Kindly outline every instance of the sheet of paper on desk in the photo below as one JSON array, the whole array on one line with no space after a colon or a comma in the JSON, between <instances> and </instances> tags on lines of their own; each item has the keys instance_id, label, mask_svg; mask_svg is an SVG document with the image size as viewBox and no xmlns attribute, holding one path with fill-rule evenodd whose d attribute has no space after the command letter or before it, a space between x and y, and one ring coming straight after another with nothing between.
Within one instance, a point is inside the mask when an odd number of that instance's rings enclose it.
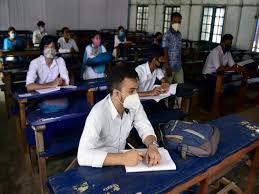
<instances>
[{"instance_id":1,"label":"sheet of paper on desk","mask_svg":"<svg viewBox=\"0 0 259 194\"><path fill-rule=\"evenodd\" d=\"M32 96L32 93L25 93L21 94L18 94L19 97L24 98L22 97L27 97Z\"/></svg>"},{"instance_id":2,"label":"sheet of paper on desk","mask_svg":"<svg viewBox=\"0 0 259 194\"><path fill-rule=\"evenodd\" d=\"M174 162L169 154L169 153L166 149L162 148L159 148L160 156L161 154L161 159L160 164L159 164L155 166L149 167L147 166L142 162L136 166L131 167L127 166L125 166L126 171L127 173L132 172L138 172L155 171L173 170L176 170L176 166ZM136 149L138 150L146 152L147 149Z\"/></svg>"},{"instance_id":3,"label":"sheet of paper on desk","mask_svg":"<svg viewBox=\"0 0 259 194\"><path fill-rule=\"evenodd\" d=\"M70 85L65 85L67 86L62 86L59 88L70 89L76 89L77 87L78 86Z\"/></svg>"},{"instance_id":4,"label":"sheet of paper on desk","mask_svg":"<svg viewBox=\"0 0 259 194\"><path fill-rule=\"evenodd\" d=\"M172 95L175 95L176 94L177 84L171 84L169 88L168 92L155 96L140 97L140 100L155 100L156 102L160 102L159 101ZM153 87L160 87L160 85L156 85Z\"/></svg>"},{"instance_id":5,"label":"sheet of paper on desk","mask_svg":"<svg viewBox=\"0 0 259 194\"><path fill-rule=\"evenodd\" d=\"M37 90L35 91L41 94L51 93L52 92L59 91L60 89L60 87L57 87L53 88L49 88Z\"/></svg>"},{"instance_id":6,"label":"sheet of paper on desk","mask_svg":"<svg viewBox=\"0 0 259 194\"><path fill-rule=\"evenodd\" d=\"M237 63L238 65L243 66L247 64L253 63L255 61L252 59L247 59L249 60L242 61Z\"/></svg>"}]
</instances>

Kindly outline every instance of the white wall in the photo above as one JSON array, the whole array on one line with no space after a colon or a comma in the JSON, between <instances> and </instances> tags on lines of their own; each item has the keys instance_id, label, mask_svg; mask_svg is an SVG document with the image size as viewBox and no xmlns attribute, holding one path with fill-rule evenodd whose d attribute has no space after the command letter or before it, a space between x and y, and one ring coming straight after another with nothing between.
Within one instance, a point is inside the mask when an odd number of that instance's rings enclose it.
<instances>
[{"instance_id":1,"label":"white wall","mask_svg":"<svg viewBox=\"0 0 259 194\"><path fill-rule=\"evenodd\" d=\"M87 29L116 28L120 25L127 27L128 17L128 0L0 0L0 30L7 30L8 26L13 26L21 30L35 30L37 21L41 20L45 21L47 30L53 33L58 29L64 26L68 26L72 29Z\"/></svg>"},{"instance_id":2,"label":"white wall","mask_svg":"<svg viewBox=\"0 0 259 194\"><path fill-rule=\"evenodd\" d=\"M159 31L163 31L164 10L166 5L175 6L181 6L182 22L182 28L181 30L183 38L186 38L192 40L200 40L200 34L203 6L224 6L226 9L224 24L223 34L230 33L234 36L233 45L241 49L251 49L256 27L256 20L255 16L259 16L259 0L193 0L130 0L130 8L129 29L134 31L136 26L136 9L137 5L141 4L149 6L149 12L150 16L149 20L148 32L153 33Z\"/></svg>"}]
</instances>

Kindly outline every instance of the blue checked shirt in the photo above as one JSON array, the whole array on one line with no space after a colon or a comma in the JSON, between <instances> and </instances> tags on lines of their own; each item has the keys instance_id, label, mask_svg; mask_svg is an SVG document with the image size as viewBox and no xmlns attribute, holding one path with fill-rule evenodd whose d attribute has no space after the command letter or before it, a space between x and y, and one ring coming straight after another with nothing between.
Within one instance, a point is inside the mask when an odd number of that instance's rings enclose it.
<instances>
[{"instance_id":1,"label":"blue checked shirt","mask_svg":"<svg viewBox=\"0 0 259 194\"><path fill-rule=\"evenodd\" d=\"M182 66L181 52L182 48L182 36L180 32L176 32L171 28L164 34L163 38L162 45L163 48L167 48L168 50L169 63L174 71L178 71L181 70Z\"/></svg>"}]
</instances>

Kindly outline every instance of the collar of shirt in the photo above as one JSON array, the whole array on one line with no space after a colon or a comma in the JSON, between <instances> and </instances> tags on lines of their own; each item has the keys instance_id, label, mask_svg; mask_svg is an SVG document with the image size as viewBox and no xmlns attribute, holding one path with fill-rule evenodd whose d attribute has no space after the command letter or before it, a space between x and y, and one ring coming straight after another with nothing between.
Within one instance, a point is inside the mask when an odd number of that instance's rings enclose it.
<instances>
[{"instance_id":1,"label":"collar of shirt","mask_svg":"<svg viewBox=\"0 0 259 194\"><path fill-rule=\"evenodd\" d=\"M149 62L146 62L145 67L147 75L152 74L152 73L149 66Z\"/></svg>"}]
</instances>

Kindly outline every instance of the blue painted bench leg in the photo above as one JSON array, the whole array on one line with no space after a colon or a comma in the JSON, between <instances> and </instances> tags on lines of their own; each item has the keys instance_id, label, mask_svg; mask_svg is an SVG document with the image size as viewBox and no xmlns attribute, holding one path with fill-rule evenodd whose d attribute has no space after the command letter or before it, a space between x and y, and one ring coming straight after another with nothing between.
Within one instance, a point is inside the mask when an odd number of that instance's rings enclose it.
<instances>
[{"instance_id":1,"label":"blue painted bench leg","mask_svg":"<svg viewBox=\"0 0 259 194\"><path fill-rule=\"evenodd\" d=\"M40 180L41 193L44 194L45 194L47 190L46 186L47 180L46 160L46 158L44 157L40 157L39 153L44 151L44 142L43 133L46 128L46 126L45 125L41 125L39 126L33 127L35 135L36 147L36 151L38 160L38 164Z\"/></svg>"}]
</instances>

